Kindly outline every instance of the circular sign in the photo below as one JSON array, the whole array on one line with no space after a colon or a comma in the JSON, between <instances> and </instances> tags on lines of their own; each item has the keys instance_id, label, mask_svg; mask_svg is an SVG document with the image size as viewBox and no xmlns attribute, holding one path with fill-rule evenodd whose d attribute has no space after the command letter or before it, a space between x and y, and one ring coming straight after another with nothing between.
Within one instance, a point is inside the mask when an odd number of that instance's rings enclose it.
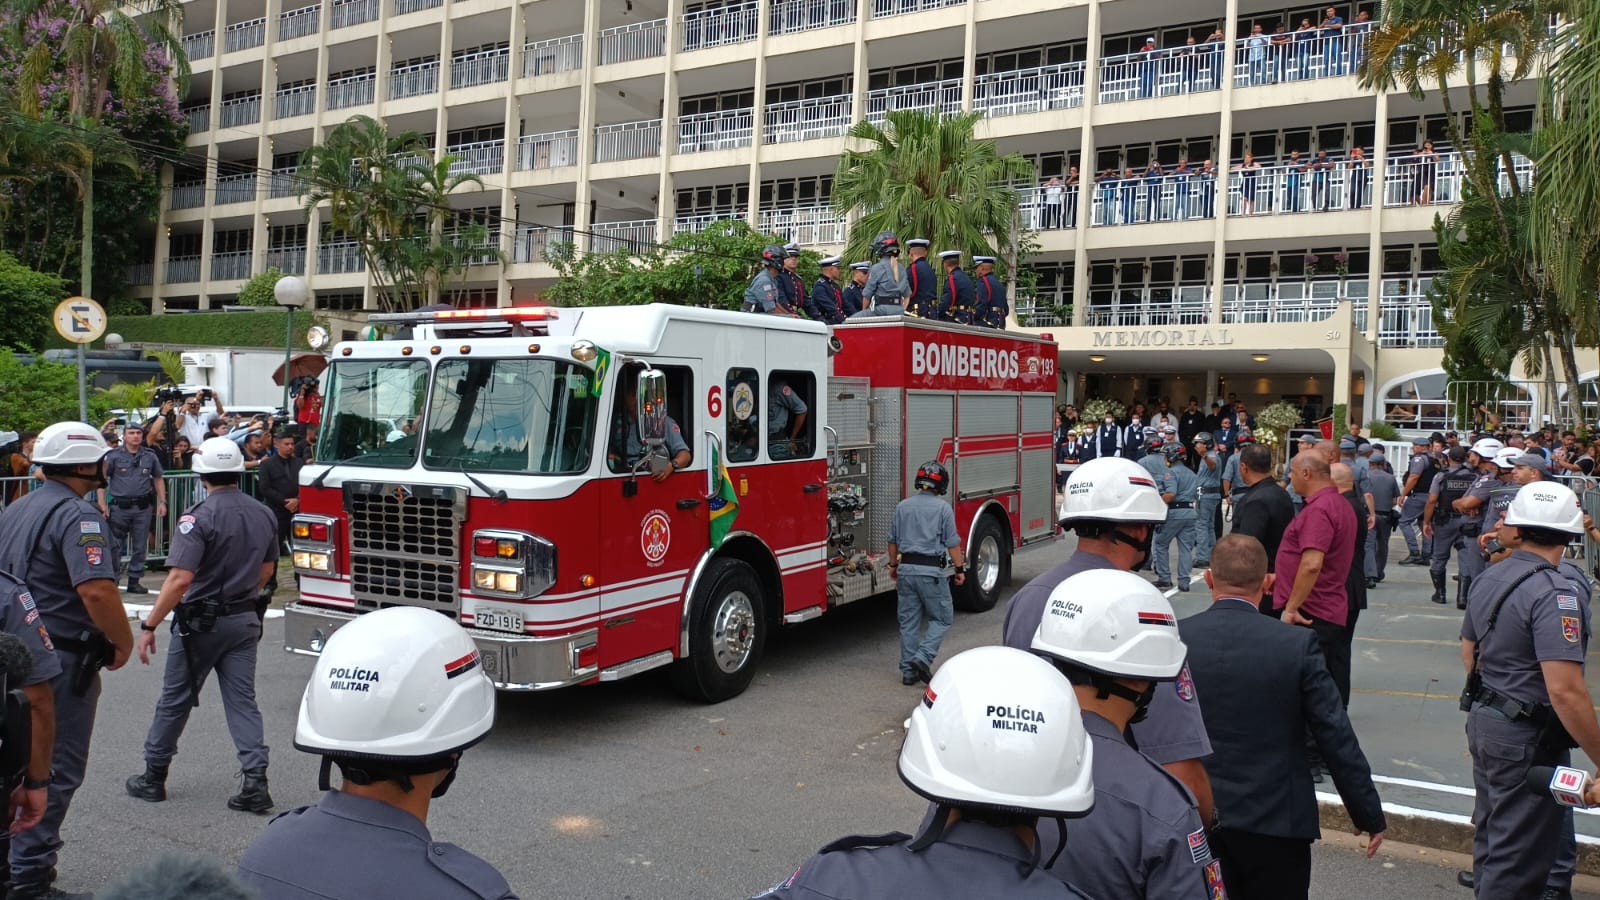
<instances>
[{"instance_id":1,"label":"circular sign","mask_svg":"<svg viewBox=\"0 0 1600 900\"><path fill-rule=\"evenodd\" d=\"M105 311L96 301L82 297L71 297L58 304L52 317L56 330L67 341L77 344L88 344L100 338L106 330L107 320Z\"/></svg>"},{"instance_id":2,"label":"circular sign","mask_svg":"<svg viewBox=\"0 0 1600 900\"><path fill-rule=\"evenodd\" d=\"M750 385L746 382L739 382L734 387L731 393L731 402L730 407L734 419L739 422L744 422L748 420L754 411L754 394Z\"/></svg>"},{"instance_id":3,"label":"circular sign","mask_svg":"<svg viewBox=\"0 0 1600 900\"><path fill-rule=\"evenodd\" d=\"M641 524L641 550L650 566L660 565L667 555L671 539L670 522L664 512L657 510L652 510Z\"/></svg>"}]
</instances>

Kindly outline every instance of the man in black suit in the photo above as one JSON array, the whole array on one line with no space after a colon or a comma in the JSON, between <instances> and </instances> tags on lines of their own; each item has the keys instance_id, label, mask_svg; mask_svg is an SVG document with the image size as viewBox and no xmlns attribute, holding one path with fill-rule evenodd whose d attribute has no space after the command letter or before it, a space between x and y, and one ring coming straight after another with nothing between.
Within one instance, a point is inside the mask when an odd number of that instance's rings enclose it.
<instances>
[{"instance_id":1,"label":"man in black suit","mask_svg":"<svg viewBox=\"0 0 1600 900\"><path fill-rule=\"evenodd\" d=\"M1285 490L1271 475L1272 462L1270 449L1261 445L1247 445L1240 453L1240 477L1246 488L1233 493L1232 533L1252 536L1265 547L1268 569L1270 573L1283 534L1294 517L1293 503ZM1263 611L1270 613L1270 602Z\"/></svg>"},{"instance_id":2,"label":"man in black suit","mask_svg":"<svg viewBox=\"0 0 1600 900\"><path fill-rule=\"evenodd\" d=\"M1202 715L1212 736L1213 754L1203 762L1213 787L1219 819L1210 839L1214 853L1221 859L1229 896L1235 900L1301 900L1309 895L1312 842L1320 837L1318 808L1306 758L1305 732L1309 729L1327 763L1358 834L1369 833L1367 856L1371 858L1382 844L1386 821L1367 765L1313 631L1258 615L1257 606L1275 577L1266 572L1267 556L1259 541L1241 534L1230 534L1219 541L1204 579L1213 591L1214 606L1179 623L1180 634L1189 649L1189 664L1194 684L1203 698Z\"/></svg>"}]
</instances>

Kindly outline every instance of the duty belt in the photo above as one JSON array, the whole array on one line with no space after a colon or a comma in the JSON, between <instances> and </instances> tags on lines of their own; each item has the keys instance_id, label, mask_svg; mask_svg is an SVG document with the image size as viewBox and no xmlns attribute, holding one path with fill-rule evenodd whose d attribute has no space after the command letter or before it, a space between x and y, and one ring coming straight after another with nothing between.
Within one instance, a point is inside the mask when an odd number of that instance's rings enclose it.
<instances>
[{"instance_id":1,"label":"duty belt","mask_svg":"<svg viewBox=\"0 0 1600 900\"><path fill-rule=\"evenodd\" d=\"M1170 508L1175 509L1190 509L1194 508L1194 502L1182 501L1180 502L1175 502L1170 505Z\"/></svg>"},{"instance_id":2,"label":"duty belt","mask_svg":"<svg viewBox=\"0 0 1600 900\"><path fill-rule=\"evenodd\" d=\"M1196 491L1201 496L1220 495L1221 492L1220 488L1201 488Z\"/></svg>"},{"instance_id":3,"label":"duty belt","mask_svg":"<svg viewBox=\"0 0 1600 900\"><path fill-rule=\"evenodd\" d=\"M942 568L947 564L944 555L937 555L905 552L901 552L899 562L903 565L918 565Z\"/></svg>"},{"instance_id":4,"label":"duty belt","mask_svg":"<svg viewBox=\"0 0 1600 900\"><path fill-rule=\"evenodd\" d=\"M145 495L145 496L134 498L113 498L112 505L119 508L148 508L153 501L153 495Z\"/></svg>"},{"instance_id":5,"label":"duty belt","mask_svg":"<svg viewBox=\"0 0 1600 900\"><path fill-rule=\"evenodd\" d=\"M65 638L52 633L50 637L51 642L55 648L73 653L82 654L96 648L98 641L91 639Z\"/></svg>"},{"instance_id":6,"label":"duty belt","mask_svg":"<svg viewBox=\"0 0 1600 900\"><path fill-rule=\"evenodd\" d=\"M253 613L257 611L257 595L251 594L235 600L226 602L220 605L216 615L220 618L249 612Z\"/></svg>"},{"instance_id":7,"label":"duty belt","mask_svg":"<svg viewBox=\"0 0 1600 900\"><path fill-rule=\"evenodd\" d=\"M1541 727L1549 718L1553 709L1547 705L1520 701L1485 687L1480 687L1475 698L1475 706L1489 709L1500 714L1511 722L1526 721Z\"/></svg>"}]
</instances>

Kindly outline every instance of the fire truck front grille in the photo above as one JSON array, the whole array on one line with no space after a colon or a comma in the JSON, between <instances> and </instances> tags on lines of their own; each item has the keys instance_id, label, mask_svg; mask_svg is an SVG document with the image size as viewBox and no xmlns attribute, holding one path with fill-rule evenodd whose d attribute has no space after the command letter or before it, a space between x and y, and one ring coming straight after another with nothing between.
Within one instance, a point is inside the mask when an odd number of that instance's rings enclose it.
<instances>
[{"instance_id":1,"label":"fire truck front grille","mask_svg":"<svg viewBox=\"0 0 1600 900\"><path fill-rule=\"evenodd\" d=\"M454 560L458 558L459 523L457 505L452 496L441 497L410 493L396 486L394 490L373 494L355 494L351 497L350 512L352 549L357 553L372 552Z\"/></svg>"},{"instance_id":2,"label":"fire truck front grille","mask_svg":"<svg viewBox=\"0 0 1600 900\"><path fill-rule=\"evenodd\" d=\"M394 605L413 605L453 612L458 609L458 580L462 523L465 513L465 493L454 487L362 482L347 482L344 486L344 503L349 521L353 593L359 607L371 609Z\"/></svg>"},{"instance_id":3,"label":"fire truck front grille","mask_svg":"<svg viewBox=\"0 0 1600 900\"><path fill-rule=\"evenodd\" d=\"M387 558L357 553L353 556L352 567L354 593L359 607L373 609L396 605L419 606L453 611L456 602L457 566L452 562L434 562L412 559Z\"/></svg>"}]
</instances>

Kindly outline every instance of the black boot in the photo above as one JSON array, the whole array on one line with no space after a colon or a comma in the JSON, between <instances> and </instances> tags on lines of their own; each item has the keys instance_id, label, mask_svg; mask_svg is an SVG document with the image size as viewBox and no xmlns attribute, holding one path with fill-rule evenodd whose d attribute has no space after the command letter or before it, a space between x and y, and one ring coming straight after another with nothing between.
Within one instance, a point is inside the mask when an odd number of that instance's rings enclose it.
<instances>
[{"instance_id":1,"label":"black boot","mask_svg":"<svg viewBox=\"0 0 1600 900\"><path fill-rule=\"evenodd\" d=\"M131 594L148 594L150 591L141 584L139 578L129 576L127 584L127 592Z\"/></svg>"},{"instance_id":2,"label":"black boot","mask_svg":"<svg viewBox=\"0 0 1600 900\"><path fill-rule=\"evenodd\" d=\"M48 882L25 882L11 885L6 900L93 900L93 893L80 893L66 892L55 888Z\"/></svg>"},{"instance_id":3,"label":"black boot","mask_svg":"<svg viewBox=\"0 0 1600 900\"><path fill-rule=\"evenodd\" d=\"M1434 592L1430 599L1433 603L1442 605L1446 603L1446 577L1444 573L1430 573L1434 588Z\"/></svg>"},{"instance_id":4,"label":"black boot","mask_svg":"<svg viewBox=\"0 0 1600 900\"><path fill-rule=\"evenodd\" d=\"M1460 610L1465 610L1467 607L1467 597L1470 586L1473 579L1472 576L1457 575L1458 588L1456 600L1456 607Z\"/></svg>"},{"instance_id":5,"label":"black boot","mask_svg":"<svg viewBox=\"0 0 1600 900\"><path fill-rule=\"evenodd\" d=\"M151 802L161 802L167 799L165 785L168 775L168 766L158 766L147 762L145 772L128 778L125 784L126 791L130 797Z\"/></svg>"},{"instance_id":6,"label":"black boot","mask_svg":"<svg viewBox=\"0 0 1600 900\"><path fill-rule=\"evenodd\" d=\"M265 813L272 808L273 802L268 790L268 782L265 768L241 772L242 781L239 793L229 799L226 804L230 809L256 813Z\"/></svg>"},{"instance_id":7,"label":"black boot","mask_svg":"<svg viewBox=\"0 0 1600 900\"><path fill-rule=\"evenodd\" d=\"M1398 565L1403 566L1410 566L1420 564L1421 558L1417 553L1409 553L1406 557L1398 561Z\"/></svg>"}]
</instances>

